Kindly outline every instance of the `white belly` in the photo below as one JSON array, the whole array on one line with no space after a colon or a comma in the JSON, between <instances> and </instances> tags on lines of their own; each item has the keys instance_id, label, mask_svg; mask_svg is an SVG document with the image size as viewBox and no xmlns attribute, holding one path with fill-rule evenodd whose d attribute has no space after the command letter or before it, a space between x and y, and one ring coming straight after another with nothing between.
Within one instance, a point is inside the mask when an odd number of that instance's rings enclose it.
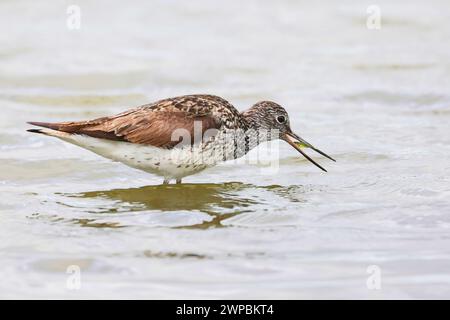
<instances>
[{"instance_id":1,"label":"white belly","mask_svg":"<svg viewBox=\"0 0 450 320\"><path fill-rule=\"evenodd\" d=\"M204 152L199 147L195 148L188 147L182 148L166 149L150 146L95 138L83 135L72 135L59 138L89 150L97 154L115 161L123 163L131 167L172 179L182 178L186 176L194 174L214 165L218 162L208 158L208 154Z\"/></svg>"}]
</instances>

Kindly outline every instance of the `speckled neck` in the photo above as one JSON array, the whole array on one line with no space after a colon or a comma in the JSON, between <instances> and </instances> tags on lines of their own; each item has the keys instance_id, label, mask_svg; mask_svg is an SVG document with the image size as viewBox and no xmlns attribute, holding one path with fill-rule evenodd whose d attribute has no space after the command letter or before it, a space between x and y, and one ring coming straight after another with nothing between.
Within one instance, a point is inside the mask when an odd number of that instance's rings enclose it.
<instances>
[{"instance_id":1,"label":"speckled neck","mask_svg":"<svg viewBox=\"0 0 450 320\"><path fill-rule=\"evenodd\" d=\"M254 108L251 108L241 113L242 117L247 125L247 129L254 130L266 129L262 126L263 122L261 120L261 116L258 111Z\"/></svg>"}]
</instances>

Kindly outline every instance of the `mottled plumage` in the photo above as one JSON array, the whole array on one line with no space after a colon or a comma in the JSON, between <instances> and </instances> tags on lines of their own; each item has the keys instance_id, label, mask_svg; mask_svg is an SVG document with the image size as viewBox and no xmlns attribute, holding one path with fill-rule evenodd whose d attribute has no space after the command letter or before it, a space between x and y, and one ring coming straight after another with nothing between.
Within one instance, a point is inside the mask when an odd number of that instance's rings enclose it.
<instances>
[{"instance_id":1,"label":"mottled plumage","mask_svg":"<svg viewBox=\"0 0 450 320\"><path fill-rule=\"evenodd\" d=\"M312 146L291 132L287 112L276 103L268 101L259 102L242 114L227 101L217 96L209 95L188 95L158 101L129 110L114 116L100 118L88 121L52 123L30 122L30 124L43 127L48 129L33 129L28 131L54 136L92 151L100 155L142 170L164 176L166 182L173 178L180 182L183 177L200 171L221 161L233 159L243 156L252 148L264 141L281 138L286 140L311 161L318 165L296 147L296 142L311 148Z\"/></svg>"}]
</instances>

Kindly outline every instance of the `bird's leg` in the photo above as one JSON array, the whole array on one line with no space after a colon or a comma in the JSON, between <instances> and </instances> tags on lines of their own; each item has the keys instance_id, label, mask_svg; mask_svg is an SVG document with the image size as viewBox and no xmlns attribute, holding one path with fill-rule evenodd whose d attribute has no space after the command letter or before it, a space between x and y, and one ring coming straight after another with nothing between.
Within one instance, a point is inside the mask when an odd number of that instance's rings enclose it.
<instances>
[{"instance_id":1,"label":"bird's leg","mask_svg":"<svg viewBox=\"0 0 450 320\"><path fill-rule=\"evenodd\" d=\"M181 178L177 178L176 180L176 184L181 184L182 180Z\"/></svg>"},{"instance_id":2,"label":"bird's leg","mask_svg":"<svg viewBox=\"0 0 450 320\"><path fill-rule=\"evenodd\" d=\"M168 185L170 181L170 180L165 178L163 181L164 186L165 185Z\"/></svg>"}]
</instances>

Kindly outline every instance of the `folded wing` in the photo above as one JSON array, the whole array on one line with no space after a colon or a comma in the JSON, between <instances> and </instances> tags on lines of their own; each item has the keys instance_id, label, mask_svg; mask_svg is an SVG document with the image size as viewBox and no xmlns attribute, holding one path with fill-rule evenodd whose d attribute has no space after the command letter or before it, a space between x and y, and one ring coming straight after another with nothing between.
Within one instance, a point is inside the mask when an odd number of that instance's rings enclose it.
<instances>
[{"instance_id":1,"label":"folded wing","mask_svg":"<svg viewBox=\"0 0 450 320\"><path fill-rule=\"evenodd\" d=\"M81 134L97 138L141 144L164 148L172 148L180 142L181 138L173 137L174 132L178 129L183 129L179 132L189 133L191 138L191 143L194 143L194 136L200 130L194 128L200 128L202 135L206 130L213 129L220 129L222 125L221 119L214 115L215 105L215 100L209 100L207 96L186 96L170 99L162 100L155 103L130 110L112 117L104 117L88 121L74 122L51 123L37 122L29 122L30 124L73 134Z\"/></svg>"}]
</instances>

